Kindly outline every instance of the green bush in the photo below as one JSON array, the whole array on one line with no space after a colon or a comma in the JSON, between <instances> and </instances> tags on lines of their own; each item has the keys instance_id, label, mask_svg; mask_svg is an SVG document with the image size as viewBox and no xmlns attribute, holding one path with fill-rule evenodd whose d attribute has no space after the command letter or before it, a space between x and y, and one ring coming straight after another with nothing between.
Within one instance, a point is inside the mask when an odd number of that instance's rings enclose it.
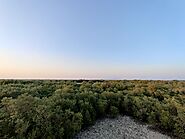
<instances>
[{"instance_id":1,"label":"green bush","mask_svg":"<svg viewBox=\"0 0 185 139\"><path fill-rule=\"evenodd\" d=\"M185 81L141 81L137 80L127 81L69 81L44 81L39 80L35 81L7 80L0 80L0 138L7 139L13 138L30 139L50 139L48 138L56 139L71 138L83 128L93 124L97 118L109 116L114 118L119 114L126 114L143 121L155 125L163 130L181 138L185 138Z\"/></svg>"},{"instance_id":2,"label":"green bush","mask_svg":"<svg viewBox=\"0 0 185 139\"><path fill-rule=\"evenodd\" d=\"M111 105L110 110L109 112L111 117L114 118L119 114L119 112L118 108L114 107L116 106L112 106Z\"/></svg>"}]
</instances>

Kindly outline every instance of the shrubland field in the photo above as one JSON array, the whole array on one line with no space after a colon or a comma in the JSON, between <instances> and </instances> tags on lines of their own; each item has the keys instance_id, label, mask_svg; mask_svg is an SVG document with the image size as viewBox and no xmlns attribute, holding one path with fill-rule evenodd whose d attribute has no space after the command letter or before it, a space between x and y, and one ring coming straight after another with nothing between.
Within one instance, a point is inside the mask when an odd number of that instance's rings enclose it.
<instances>
[{"instance_id":1,"label":"shrubland field","mask_svg":"<svg viewBox=\"0 0 185 139\"><path fill-rule=\"evenodd\" d=\"M85 80L66 80L68 81L60 80L0 80L0 138L9 139L13 138L22 139L66 139L71 138L83 128L93 124L96 119L104 117L115 117L119 114L128 115L139 120L153 125L162 130L180 138L185 138L185 81L157 81L135 80L110 81L96 80L91 81Z\"/></svg>"}]
</instances>

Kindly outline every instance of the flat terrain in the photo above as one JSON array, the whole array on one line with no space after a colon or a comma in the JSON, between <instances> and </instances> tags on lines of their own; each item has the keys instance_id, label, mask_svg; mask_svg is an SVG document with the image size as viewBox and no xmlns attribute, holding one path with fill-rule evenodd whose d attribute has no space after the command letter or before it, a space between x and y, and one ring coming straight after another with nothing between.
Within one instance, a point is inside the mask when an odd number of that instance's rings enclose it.
<instances>
[{"instance_id":1,"label":"flat terrain","mask_svg":"<svg viewBox=\"0 0 185 139\"><path fill-rule=\"evenodd\" d=\"M146 138L153 139L168 138L168 137L156 132L150 130L147 125L143 125L134 121L128 117L121 117L118 115L128 115L134 119L138 119L144 123L156 128L162 132L164 132L173 136L185 139L185 81L165 81L129 80L106 81L102 80L0 80L0 138L5 139L17 138L20 139L45 139L49 138L54 139L71 139L78 134L77 138L94 138L98 139L102 138L119 139L139 139L137 138L146 139ZM110 119L98 120L106 117L115 118L117 119ZM89 126L89 129L83 132L83 129L87 129Z\"/></svg>"},{"instance_id":2,"label":"flat terrain","mask_svg":"<svg viewBox=\"0 0 185 139\"><path fill-rule=\"evenodd\" d=\"M76 139L171 139L170 137L162 134L158 132L150 130L148 125L144 125L140 123L139 123L127 116L118 116L117 118L113 119L107 118L102 120L98 120L95 124L87 129L80 132L75 138Z\"/></svg>"}]
</instances>

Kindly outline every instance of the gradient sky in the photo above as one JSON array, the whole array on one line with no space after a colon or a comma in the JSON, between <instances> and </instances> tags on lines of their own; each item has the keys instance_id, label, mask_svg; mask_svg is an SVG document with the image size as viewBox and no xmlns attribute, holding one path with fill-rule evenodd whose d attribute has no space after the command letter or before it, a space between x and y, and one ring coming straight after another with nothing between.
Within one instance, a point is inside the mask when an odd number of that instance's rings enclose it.
<instances>
[{"instance_id":1,"label":"gradient sky","mask_svg":"<svg viewBox=\"0 0 185 139\"><path fill-rule=\"evenodd\" d=\"M185 0L92 0L0 0L0 78L87 78L120 79L185 79Z\"/></svg>"}]
</instances>

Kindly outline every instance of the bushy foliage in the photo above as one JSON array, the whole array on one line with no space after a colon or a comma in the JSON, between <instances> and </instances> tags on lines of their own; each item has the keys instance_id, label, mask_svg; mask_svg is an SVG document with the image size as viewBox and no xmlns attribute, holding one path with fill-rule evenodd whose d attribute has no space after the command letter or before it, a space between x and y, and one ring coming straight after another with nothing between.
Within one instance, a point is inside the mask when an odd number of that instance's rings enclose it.
<instances>
[{"instance_id":1,"label":"bushy foliage","mask_svg":"<svg viewBox=\"0 0 185 139\"><path fill-rule=\"evenodd\" d=\"M119 114L119 111L117 107L113 106L111 106L110 109L110 115L113 119L114 118Z\"/></svg>"},{"instance_id":2,"label":"bushy foliage","mask_svg":"<svg viewBox=\"0 0 185 139\"><path fill-rule=\"evenodd\" d=\"M73 81L64 81L54 80L50 81L34 80L27 81L23 80L0 80L0 138L9 139L13 138L30 139L45 139L49 138L56 139L63 138L67 139L71 138L83 128L93 124L97 118L108 116L115 117L119 114L124 114L129 115L136 119L152 124L178 137L185 138L185 81L143 81L138 80L126 81L127 80L119 81L105 81L101 80L97 81L85 81L81 80Z\"/></svg>"}]
</instances>

